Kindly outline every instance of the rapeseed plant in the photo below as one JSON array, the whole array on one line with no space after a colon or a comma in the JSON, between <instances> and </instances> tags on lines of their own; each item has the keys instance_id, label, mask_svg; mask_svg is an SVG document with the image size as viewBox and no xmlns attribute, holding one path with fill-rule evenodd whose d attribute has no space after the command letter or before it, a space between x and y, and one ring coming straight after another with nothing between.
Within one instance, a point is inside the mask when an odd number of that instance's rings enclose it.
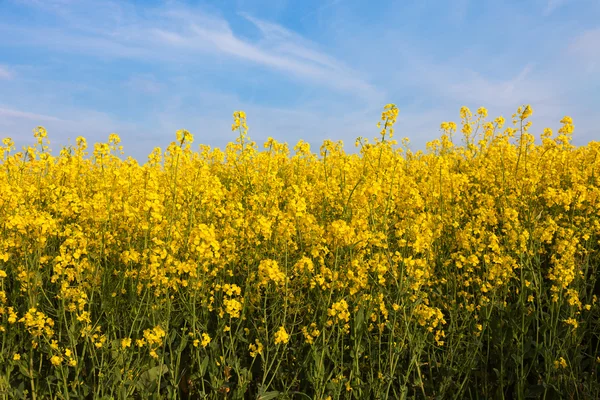
<instances>
[{"instance_id":1,"label":"rapeseed plant","mask_svg":"<svg viewBox=\"0 0 600 400\"><path fill-rule=\"evenodd\" d=\"M83 136L53 157L46 129L34 129L34 145L17 152L12 138L1 141L0 188L0 392L11 398L125 398L157 396L167 398L276 398L451 398L600 397L600 312L597 300L600 233L600 143L573 146L574 122L565 116L557 133L546 127L537 140L531 132L532 106L521 106L508 122L502 116L487 122L488 109L459 109L460 122L442 122L440 138L428 143L425 151L412 152L408 138L393 140L399 109L390 103L383 108L375 139L357 138L358 154L345 153L343 143L325 140L316 155L304 140L292 147L268 137L263 151L250 139L246 113L235 111L232 128L239 136L222 151L202 144L193 150L194 135L182 128L166 149L155 148L143 165L125 155L118 135L110 134L106 143L96 143L90 151Z\"/></svg>"}]
</instances>

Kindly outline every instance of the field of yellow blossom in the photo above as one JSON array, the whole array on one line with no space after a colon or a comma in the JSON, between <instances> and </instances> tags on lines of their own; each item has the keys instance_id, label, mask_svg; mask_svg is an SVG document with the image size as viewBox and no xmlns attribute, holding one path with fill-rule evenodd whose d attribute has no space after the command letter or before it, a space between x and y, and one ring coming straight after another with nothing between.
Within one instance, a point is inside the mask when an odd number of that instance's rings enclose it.
<instances>
[{"instance_id":1,"label":"field of yellow blossom","mask_svg":"<svg viewBox=\"0 0 600 400\"><path fill-rule=\"evenodd\" d=\"M430 142L425 151L411 152L407 138L397 144L392 135L399 109L390 104L384 108L376 140L356 139L357 153L346 153L341 142L325 141L317 154L302 140L293 149L270 138L261 149L248 136L245 113L236 111L232 128L239 137L223 150L201 145L192 151L193 135L182 129L166 150L154 149L144 166L125 156L115 133L88 153L84 137L52 156L45 128L34 129L35 145L17 152L11 139L3 140L0 183L0 398L9 399L389 399L600 399L600 312L597 297L600 293L600 142L572 146L573 120L564 116L556 135L548 128L536 139L530 132L531 106L520 107L508 128L501 116L487 123L487 110L460 109L460 123L442 122L440 139Z\"/></svg>"}]
</instances>

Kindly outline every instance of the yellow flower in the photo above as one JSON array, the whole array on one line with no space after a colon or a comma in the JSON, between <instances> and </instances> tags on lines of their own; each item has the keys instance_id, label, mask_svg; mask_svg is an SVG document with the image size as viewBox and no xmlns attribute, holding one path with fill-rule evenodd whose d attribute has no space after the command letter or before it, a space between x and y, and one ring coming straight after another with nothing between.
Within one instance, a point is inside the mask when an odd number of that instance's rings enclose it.
<instances>
[{"instance_id":1,"label":"yellow flower","mask_svg":"<svg viewBox=\"0 0 600 400\"><path fill-rule=\"evenodd\" d=\"M132 342L131 338L123 338L121 342L121 346L123 349L131 346L131 342Z\"/></svg>"},{"instance_id":2,"label":"yellow flower","mask_svg":"<svg viewBox=\"0 0 600 400\"><path fill-rule=\"evenodd\" d=\"M258 274L260 281L260 285L265 286L271 281L278 285L283 285L285 281L285 273L281 271L277 262L277 261L270 259L261 260L258 267Z\"/></svg>"},{"instance_id":3,"label":"yellow flower","mask_svg":"<svg viewBox=\"0 0 600 400\"><path fill-rule=\"evenodd\" d=\"M106 336L102 335L99 339L99 340L94 343L94 346L99 349L103 347L103 345L106 340Z\"/></svg>"},{"instance_id":4,"label":"yellow flower","mask_svg":"<svg viewBox=\"0 0 600 400\"><path fill-rule=\"evenodd\" d=\"M24 323L29 332L34 336L40 336L45 333L48 336L52 336L54 332L52 328L54 325L54 321L46 316L43 312L39 311L35 308L30 308L28 312L18 321Z\"/></svg>"},{"instance_id":5,"label":"yellow flower","mask_svg":"<svg viewBox=\"0 0 600 400\"><path fill-rule=\"evenodd\" d=\"M472 114L469 108L465 106L462 106L460 110L460 115L461 119L466 119L471 117L472 115Z\"/></svg>"},{"instance_id":6,"label":"yellow flower","mask_svg":"<svg viewBox=\"0 0 600 400\"><path fill-rule=\"evenodd\" d=\"M8 315L9 313L8 321L11 325L12 324L16 323L17 319L17 315L14 311L13 307L8 307Z\"/></svg>"},{"instance_id":7,"label":"yellow flower","mask_svg":"<svg viewBox=\"0 0 600 400\"><path fill-rule=\"evenodd\" d=\"M283 326L281 326L277 332L275 334L275 344L281 344L279 343L287 344L289 341L289 334L288 334Z\"/></svg>"},{"instance_id":8,"label":"yellow flower","mask_svg":"<svg viewBox=\"0 0 600 400\"><path fill-rule=\"evenodd\" d=\"M13 357L14 358L12 359L16 361L21 359L21 355L19 353L15 353Z\"/></svg>"},{"instance_id":9,"label":"yellow flower","mask_svg":"<svg viewBox=\"0 0 600 400\"><path fill-rule=\"evenodd\" d=\"M573 329L576 329L578 326L578 321L573 318L569 318L562 321L566 323L567 324L573 326Z\"/></svg>"},{"instance_id":10,"label":"yellow flower","mask_svg":"<svg viewBox=\"0 0 600 400\"><path fill-rule=\"evenodd\" d=\"M566 368L567 367L567 363L565 359L562 357L558 358L560 359L554 361L554 365L556 369L562 368Z\"/></svg>"},{"instance_id":11,"label":"yellow flower","mask_svg":"<svg viewBox=\"0 0 600 400\"><path fill-rule=\"evenodd\" d=\"M143 335L146 341L150 346L157 345L161 345L164 337L166 336L166 332L159 326L157 326L152 329L150 329L144 330Z\"/></svg>"},{"instance_id":12,"label":"yellow flower","mask_svg":"<svg viewBox=\"0 0 600 400\"><path fill-rule=\"evenodd\" d=\"M192 143L193 141L193 135L188 131L184 129L183 129L176 131L177 141L181 144L188 143Z\"/></svg>"},{"instance_id":13,"label":"yellow flower","mask_svg":"<svg viewBox=\"0 0 600 400\"><path fill-rule=\"evenodd\" d=\"M532 114L532 110L530 105L526 105L524 109L521 116L521 120L524 120L528 118Z\"/></svg>"},{"instance_id":14,"label":"yellow flower","mask_svg":"<svg viewBox=\"0 0 600 400\"><path fill-rule=\"evenodd\" d=\"M250 352L250 356L254 358L258 355L262 354L263 348L263 346L261 342L257 339L255 339L255 344L250 344L249 347Z\"/></svg>"},{"instance_id":15,"label":"yellow flower","mask_svg":"<svg viewBox=\"0 0 600 400\"><path fill-rule=\"evenodd\" d=\"M328 315L334 317L339 321L349 322L350 314L348 310L348 305L346 301L342 299L338 302L334 303L328 311Z\"/></svg>"},{"instance_id":16,"label":"yellow flower","mask_svg":"<svg viewBox=\"0 0 600 400\"><path fill-rule=\"evenodd\" d=\"M212 339L210 337L207 333L203 333L202 336L202 340L201 345L203 348L207 347L209 343L210 343Z\"/></svg>"},{"instance_id":17,"label":"yellow flower","mask_svg":"<svg viewBox=\"0 0 600 400\"><path fill-rule=\"evenodd\" d=\"M225 311L233 318L238 318L240 317L240 313L242 309L242 303L235 299L226 299L222 302L225 306Z\"/></svg>"},{"instance_id":18,"label":"yellow flower","mask_svg":"<svg viewBox=\"0 0 600 400\"><path fill-rule=\"evenodd\" d=\"M53 365L56 366L60 365L62 363L63 359L62 357L55 355L56 356L52 356L50 360Z\"/></svg>"}]
</instances>

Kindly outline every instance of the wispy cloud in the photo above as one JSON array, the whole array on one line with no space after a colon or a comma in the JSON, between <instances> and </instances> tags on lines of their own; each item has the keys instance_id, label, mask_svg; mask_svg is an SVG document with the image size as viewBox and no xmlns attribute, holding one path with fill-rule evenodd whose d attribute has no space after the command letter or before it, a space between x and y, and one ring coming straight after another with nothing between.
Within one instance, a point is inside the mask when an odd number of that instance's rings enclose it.
<instances>
[{"instance_id":1,"label":"wispy cloud","mask_svg":"<svg viewBox=\"0 0 600 400\"><path fill-rule=\"evenodd\" d=\"M452 12L451 15L453 16L452 20L459 24L464 22L467 16L469 9L470 3L469 5L469 0L457 0L453 2Z\"/></svg>"},{"instance_id":2,"label":"wispy cloud","mask_svg":"<svg viewBox=\"0 0 600 400\"><path fill-rule=\"evenodd\" d=\"M578 10L570 0L538 0L521 4L503 2L458 0L454 3L381 1L369 3L334 0L309 0L293 5L285 0L277 1L277 11L243 0L228 2L165 0L150 2L107 0L0 0L0 52L7 67L0 66L0 132L15 132L25 139L36 125L46 125L55 144L84 133L90 141L105 140L110 131L121 134L126 149L143 161L153 147L169 144L176 129L185 128L196 134L196 141L222 147L233 138L229 129L233 110L243 109L248 113L251 137L259 142L271 136L291 144L302 138L317 146L326 138L346 141L349 151L356 136L376 136L375 124L385 103L396 103L401 111L397 127L398 136L409 136L417 148L439 135L439 122L457 119L460 105L488 107L491 116L512 114L519 105L531 103L534 108L534 127L554 126L563 114L573 115L577 129L592 138L592 130L600 121L589 105L600 101L590 76L600 67L600 31L592 12ZM4 57L4 49L19 49L17 58ZM32 16L40 22L33 31L26 26ZM39 63L31 68L26 60L40 54ZM511 29L506 31L506 21L511 20ZM590 7L592 0L580 0ZM540 19L540 13L553 17Z\"/></svg>"},{"instance_id":3,"label":"wispy cloud","mask_svg":"<svg viewBox=\"0 0 600 400\"><path fill-rule=\"evenodd\" d=\"M7 80L12 78L13 76L13 74L5 67L1 65L0 66L0 79L5 79Z\"/></svg>"},{"instance_id":4,"label":"wispy cloud","mask_svg":"<svg viewBox=\"0 0 600 400\"><path fill-rule=\"evenodd\" d=\"M322 13L326 10L335 6L345 0L327 0L322 2L317 8L309 11L302 15L300 18L301 21L305 20L310 17L315 18L320 21L322 20Z\"/></svg>"},{"instance_id":5,"label":"wispy cloud","mask_svg":"<svg viewBox=\"0 0 600 400\"><path fill-rule=\"evenodd\" d=\"M372 85L360 77L358 73L318 48L315 44L277 24L261 20L244 13L240 14L257 28L262 35L259 39L252 41L235 34L227 22L220 18L204 14L200 15L201 22L196 22L197 16L191 17L187 14L171 11L170 16L179 20L179 25L187 26L189 30L183 33L165 29L154 29L155 35L165 44L186 49L195 49L199 51L216 52L223 55L252 62L319 85L323 85L344 91L359 92L366 96L376 97L378 93Z\"/></svg>"},{"instance_id":6,"label":"wispy cloud","mask_svg":"<svg viewBox=\"0 0 600 400\"><path fill-rule=\"evenodd\" d=\"M547 0L546 5L543 11L543 16L548 16L568 2L568 0Z\"/></svg>"},{"instance_id":7,"label":"wispy cloud","mask_svg":"<svg viewBox=\"0 0 600 400\"><path fill-rule=\"evenodd\" d=\"M18 149L35 143L32 131L36 126L42 125L47 129L52 151L57 152L62 146L73 144L76 137L83 136L87 139L90 146L98 142L106 142L110 133L116 132L121 135L123 144L128 149L128 153L143 161L153 148L153 143L139 146L147 134L135 124L117 120L106 113L79 108L73 114L68 108L63 113L70 116L64 119L61 114L57 116L25 111L17 109L0 106L0 138L9 137L13 138Z\"/></svg>"},{"instance_id":8,"label":"wispy cloud","mask_svg":"<svg viewBox=\"0 0 600 400\"><path fill-rule=\"evenodd\" d=\"M23 111L6 108L0 107L0 116L7 118L25 119L35 121L65 121L57 117Z\"/></svg>"},{"instance_id":9,"label":"wispy cloud","mask_svg":"<svg viewBox=\"0 0 600 400\"><path fill-rule=\"evenodd\" d=\"M89 18L88 13L79 13L75 7L68 12L61 6L66 0L52 0L48 2L26 0L26 4L58 14L69 27L77 29L77 34L41 27L34 32L20 29L20 41L26 40L31 44L50 46L62 51L83 52L99 57L114 57L171 62L178 51L186 53L188 63L208 63L215 54L233 59L247 61L314 85L324 86L344 92L359 92L366 96L377 97L378 91L356 72L342 62L329 55L316 44L289 30L280 25L241 13L243 17L253 24L262 35L251 39L233 31L228 21L218 15L206 12L199 8L183 6L168 2L143 14L138 14L133 8L109 1L102 2L94 14L98 18ZM72 3L76 6L84 3L93 8L97 3L90 0Z\"/></svg>"},{"instance_id":10,"label":"wispy cloud","mask_svg":"<svg viewBox=\"0 0 600 400\"><path fill-rule=\"evenodd\" d=\"M471 71L461 80L456 80L457 83L446 85L448 92L453 98L461 99L465 102L478 102L484 105L483 102L490 107L494 106L503 109L516 107L524 102L538 104L548 100L552 95L553 88L540 81L530 78L535 67L530 63L523 66L521 70L514 76L503 79L494 79L486 78L477 72Z\"/></svg>"},{"instance_id":11,"label":"wispy cloud","mask_svg":"<svg viewBox=\"0 0 600 400\"><path fill-rule=\"evenodd\" d=\"M434 98L441 102L460 102L464 105L475 106L484 106L502 111L513 110L523 103L541 104L556 96L556 89L552 82L534 74L535 66L533 62L526 63L513 74L505 73L499 76L492 77L465 63L448 60L444 63L436 63L414 51L406 64L407 72L411 77L412 87L418 87L422 93L426 93L430 98Z\"/></svg>"},{"instance_id":12,"label":"wispy cloud","mask_svg":"<svg viewBox=\"0 0 600 400\"><path fill-rule=\"evenodd\" d=\"M136 91L149 94L155 94L160 93L164 86L151 74L136 74L127 81L126 86L135 90Z\"/></svg>"},{"instance_id":13,"label":"wispy cloud","mask_svg":"<svg viewBox=\"0 0 600 400\"><path fill-rule=\"evenodd\" d=\"M569 49L581 62L583 62L587 72L590 73L596 71L600 66L600 28L588 30L577 36L572 42Z\"/></svg>"}]
</instances>

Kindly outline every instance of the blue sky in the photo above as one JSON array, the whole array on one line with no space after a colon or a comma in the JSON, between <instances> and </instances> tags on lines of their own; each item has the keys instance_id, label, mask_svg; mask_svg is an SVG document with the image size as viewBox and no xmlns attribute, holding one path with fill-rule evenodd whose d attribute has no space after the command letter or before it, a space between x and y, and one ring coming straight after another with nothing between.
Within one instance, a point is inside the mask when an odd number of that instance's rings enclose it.
<instances>
[{"instance_id":1,"label":"blue sky","mask_svg":"<svg viewBox=\"0 0 600 400\"><path fill-rule=\"evenodd\" d=\"M401 109L395 135L409 137L415 150L438 136L441 121L457 121L460 106L488 107L491 117L502 115L508 119L520 104L531 104L534 111L532 133L538 134L546 126L556 129L564 114L574 117L576 145L600 138L600 0L450 1L266 0L234 0L190 1L0 0L0 137L12 137L19 146L33 143L32 129L39 124L47 127L54 151L83 134L90 142L105 141L112 131L121 135L126 153L144 163L154 146L164 147L174 140L176 129L186 128L195 135L195 142L222 147L237 136L230 130L233 110L246 110L251 138L262 144L269 135L292 146L300 139L308 141L316 152L324 139L343 140L350 151L357 136L376 137L376 124L383 105L392 102Z\"/></svg>"}]
</instances>

